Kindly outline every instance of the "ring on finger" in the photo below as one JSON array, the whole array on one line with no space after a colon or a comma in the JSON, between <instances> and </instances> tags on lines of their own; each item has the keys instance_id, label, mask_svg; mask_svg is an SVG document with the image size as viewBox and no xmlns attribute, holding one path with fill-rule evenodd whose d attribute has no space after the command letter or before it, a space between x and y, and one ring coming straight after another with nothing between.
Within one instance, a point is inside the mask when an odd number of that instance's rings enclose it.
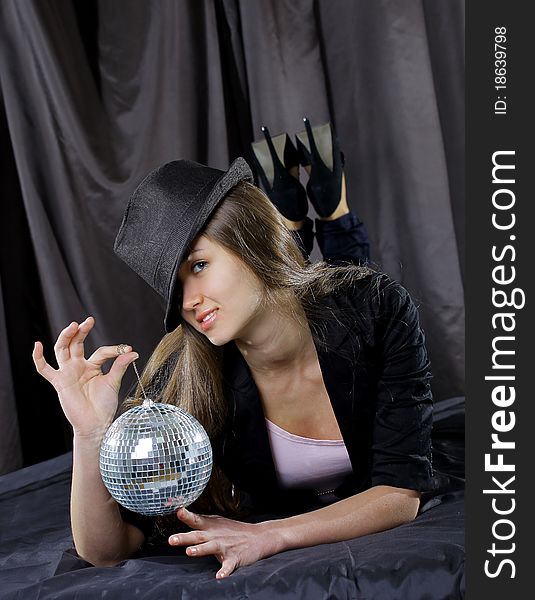
<instances>
[{"instance_id":1,"label":"ring on finger","mask_svg":"<svg viewBox=\"0 0 535 600\"><path fill-rule=\"evenodd\" d=\"M118 345L117 346L116 350L118 355L124 354L127 353L129 346L129 345L122 343Z\"/></svg>"}]
</instances>

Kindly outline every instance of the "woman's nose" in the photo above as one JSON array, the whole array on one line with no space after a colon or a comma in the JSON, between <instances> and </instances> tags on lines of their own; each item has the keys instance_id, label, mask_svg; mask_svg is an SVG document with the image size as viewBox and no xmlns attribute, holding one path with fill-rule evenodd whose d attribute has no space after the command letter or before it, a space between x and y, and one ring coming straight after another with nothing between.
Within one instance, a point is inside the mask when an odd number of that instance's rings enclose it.
<instances>
[{"instance_id":1,"label":"woman's nose","mask_svg":"<svg viewBox=\"0 0 535 600\"><path fill-rule=\"evenodd\" d=\"M202 295L198 292L192 291L194 290L188 292L188 290L184 288L183 295L182 306L183 310L194 310L197 306L202 304L203 299Z\"/></svg>"}]
</instances>

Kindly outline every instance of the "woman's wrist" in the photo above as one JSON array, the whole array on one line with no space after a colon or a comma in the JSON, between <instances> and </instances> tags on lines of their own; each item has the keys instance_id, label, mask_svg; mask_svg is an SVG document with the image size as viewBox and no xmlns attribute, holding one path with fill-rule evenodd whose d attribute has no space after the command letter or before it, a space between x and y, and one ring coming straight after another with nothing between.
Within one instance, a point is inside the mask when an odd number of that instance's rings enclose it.
<instances>
[{"instance_id":1,"label":"woman's wrist","mask_svg":"<svg viewBox=\"0 0 535 600\"><path fill-rule=\"evenodd\" d=\"M104 425L94 429L86 431L77 430L73 430L73 443L80 447L92 447L96 446L100 447L103 438L106 432L110 425Z\"/></svg>"},{"instance_id":2,"label":"woman's wrist","mask_svg":"<svg viewBox=\"0 0 535 600\"><path fill-rule=\"evenodd\" d=\"M292 546L290 542L290 533L284 523L285 519L279 519L262 522L257 524L261 535L265 543L265 548L266 552L263 557L265 557L277 554L291 548Z\"/></svg>"}]
</instances>

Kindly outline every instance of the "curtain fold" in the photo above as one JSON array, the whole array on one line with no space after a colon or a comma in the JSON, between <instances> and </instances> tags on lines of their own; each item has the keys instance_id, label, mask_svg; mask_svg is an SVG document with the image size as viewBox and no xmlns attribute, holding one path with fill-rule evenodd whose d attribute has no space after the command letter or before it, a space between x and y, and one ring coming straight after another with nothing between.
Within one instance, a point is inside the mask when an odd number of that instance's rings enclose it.
<instances>
[{"instance_id":1,"label":"curtain fold","mask_svg":"<svg viewBox=\"0 0 535 600\"><path fill-rule=\"evenodd\" d=\"M0 429L2 473L69 450L69 431L52 388L35 373L31 356L34 339L44 340L46 357L53 364L52 345L62 327L93 314L97 324L86 344L89 353L99 346L127 342L139 350L141 365L163 334L163 306L156 294L115 256L111 248L130 194L147 171L166 161L186 157L224 170L238 154L251 161L250 142L261 137L260 126L267 125L273 135L285 131L292 135L302 129L305 115L315 124L331 121L335 126L345 155L349 202L370 232L372 261L407 287L419 305L434 374L433 388L436 400L464 394L464 310L463 291L464 229L464 2L361 0L161 0L148 2L81 0L2 0L0 7L0 93L4 108L0 154L6 215L0 264ZM130 371L123 386L126 391L134 378Z\"/></svg>"}]
</instances>

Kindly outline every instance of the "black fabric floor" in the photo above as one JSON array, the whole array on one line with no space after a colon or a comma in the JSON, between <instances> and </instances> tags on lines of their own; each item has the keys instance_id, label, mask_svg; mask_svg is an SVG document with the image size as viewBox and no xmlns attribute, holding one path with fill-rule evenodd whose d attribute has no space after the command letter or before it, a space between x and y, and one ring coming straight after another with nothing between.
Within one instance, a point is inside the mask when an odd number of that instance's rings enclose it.
<instances>
[{"instance_id":1,"label":"black fabric floor","mask_svg":"<svg viewBox=\"0 0 535 600\"><path fill-rule=\"evenodd\" d=\"M227 579L215 580L218 563L213 557L191 558L174 549L156 548L143 552L113 568L96 568L78 558L73 550L69 521L69 497L72 457L69 453L0 478L0 599L31 599L172 598L191 599L248 598L272 600L279 598L323 599L438 600L464 598L464 506L462 489L444 494L428 503L414 522L392 530L348 541L285 552L239 569ZM460 481L463 473L462 431L464 404L457 398L441 404L436 412L435 444L438 466Z\"/></svg>"}]
</instances>

